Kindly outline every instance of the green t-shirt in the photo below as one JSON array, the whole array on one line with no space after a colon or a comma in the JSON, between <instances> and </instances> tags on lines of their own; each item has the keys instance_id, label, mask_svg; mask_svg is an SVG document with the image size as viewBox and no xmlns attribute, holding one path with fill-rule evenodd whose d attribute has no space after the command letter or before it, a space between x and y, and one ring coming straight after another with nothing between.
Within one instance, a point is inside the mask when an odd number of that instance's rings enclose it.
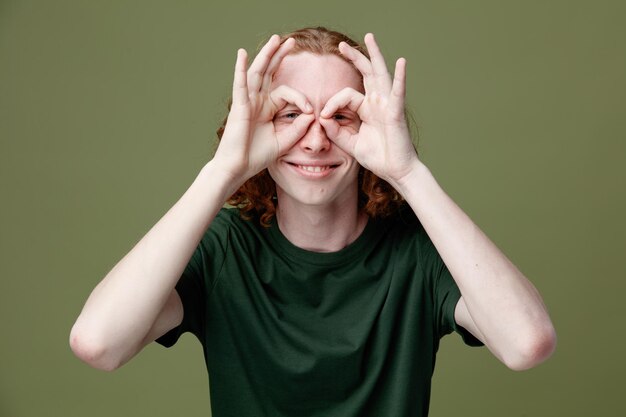
<instances>
[{"instance_id":1,"label":"green t-shirt","mask_svg":"<svg viewBox=\"0 0 626 417\"><path fill-rule=\"evenodd\" d=\"M424 230L411 212L405 211L385 220L370 220L360 237L345 249L331 253L310 252L294 246L282 234L275 222L270 228L261 227L257 220L244 221L235 209L222 209L204 236L177 285L185 310L182 324L157 340L163 345L172 346L183 332L190 331L202 342L209 377L213 417L310 416L339 417L392 416L403 417L428 415L431 380L440 338L454 330L461 333L467 345L480 345L479 341L455 323L454 310L460 295L458 288Z\"/></svg>"}]
</instances>

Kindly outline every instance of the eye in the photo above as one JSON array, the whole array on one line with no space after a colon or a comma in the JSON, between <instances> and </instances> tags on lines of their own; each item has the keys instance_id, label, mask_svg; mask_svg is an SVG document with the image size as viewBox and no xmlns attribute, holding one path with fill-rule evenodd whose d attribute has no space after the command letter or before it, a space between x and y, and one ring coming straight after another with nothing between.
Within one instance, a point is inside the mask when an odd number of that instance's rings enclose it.
<instances>
[{"instance_id":1,"label":"eye","mask_svg":"<svg viewBox=\"0 0 626 417\"><path fill-rule=\"evenodd\" d=\"M291 121L298 117L300 114L300 112L294 111L286 111L284 112L280 112L275 115L274 119L275 123L277 121L282 121L286 122Z\"/></svg>"},{"instance_id":2,"label":"eye","mask_svg":"<svg viewBox=\"0 0 626 417\"><path fill-rule=\"evenodd\" d=\"M339 125L344 126L356 126L360 125L360 120L357 114L352 112L348 112L343 111L335 114L331 118L336 121Z\"/></svg>"}]
</instances>

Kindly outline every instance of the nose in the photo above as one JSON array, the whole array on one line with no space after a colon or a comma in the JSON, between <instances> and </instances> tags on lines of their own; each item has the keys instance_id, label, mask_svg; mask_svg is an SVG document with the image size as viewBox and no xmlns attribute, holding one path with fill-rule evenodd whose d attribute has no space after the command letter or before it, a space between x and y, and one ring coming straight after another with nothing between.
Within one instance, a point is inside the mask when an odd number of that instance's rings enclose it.
<instances>
[{"instance_id":1,"label":"nose","mask_svg":"<svg viewBox=\"0 0 626 417\"><path fill-rule=\"evenodd\" d=\"M305 134L298 143L302 150L309 153L318 153L326 151L330 149L331 143L324 129L316 118L311 124Z\"/></svg>"}]
</instances>

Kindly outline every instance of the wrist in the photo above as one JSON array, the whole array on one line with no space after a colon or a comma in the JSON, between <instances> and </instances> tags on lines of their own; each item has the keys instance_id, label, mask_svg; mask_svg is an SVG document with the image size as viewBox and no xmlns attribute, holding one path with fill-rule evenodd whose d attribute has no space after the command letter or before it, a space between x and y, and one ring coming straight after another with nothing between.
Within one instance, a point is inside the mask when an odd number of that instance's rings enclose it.
<instances>
[{"instance_id":1,"label":"wrist","mask_svg":"<svg viewBox=\"0 0 626 417\"><path fill-rule=\"evenodd\" d=\"M241 178L229 172L213 160L212 160L203 166L195 180L202 183L210 187L213 191L219 193L223 198L221 199L225 202L231 195L235 193L246 180L246 178Z\"/></svg>"},{"instance_id":2,"label":"wrist","mask_svg":"<svg viewBox=\"0 0 626 417\"><path fill-rule=\"evenodd\" d=\"M432 176L428 167L417 158L409 164L409 169L404 172L400 177L387 180L406 200L410 193L415 192L418 187L426 177Z\"/></svg>"}]
</instances>

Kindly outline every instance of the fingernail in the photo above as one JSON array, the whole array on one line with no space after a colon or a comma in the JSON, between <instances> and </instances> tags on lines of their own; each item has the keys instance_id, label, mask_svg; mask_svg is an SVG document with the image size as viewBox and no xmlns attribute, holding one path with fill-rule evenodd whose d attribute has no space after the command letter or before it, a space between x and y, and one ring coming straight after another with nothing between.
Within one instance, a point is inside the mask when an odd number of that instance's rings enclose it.
<instances>
[{"instance_id":1,"label":"fingernail","mask_svg":"<svg viewBox=\"0 0 626 417\"><path fill-rule=\"evenodd\" d=\"M312 107L308 102L305 107L305 111L309 113L313 111L313 108Z\"/></svg>"}]
</instances>

